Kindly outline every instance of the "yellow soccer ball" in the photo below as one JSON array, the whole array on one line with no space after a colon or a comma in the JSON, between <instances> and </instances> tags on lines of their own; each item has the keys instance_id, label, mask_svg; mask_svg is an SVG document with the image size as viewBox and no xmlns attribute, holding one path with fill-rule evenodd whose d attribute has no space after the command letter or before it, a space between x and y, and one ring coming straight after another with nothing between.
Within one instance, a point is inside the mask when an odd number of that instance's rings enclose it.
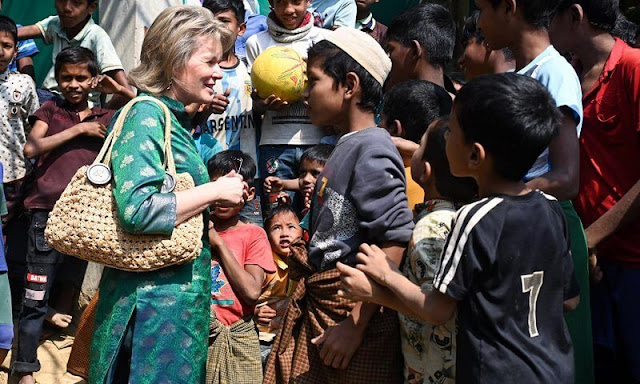
<instances>
[{"instance_id":1,"label":"yellow soccer ball","mask_svg":"<svg viewBox=\"0 0 640 384\"><path fill-rule=\"evenodd\" d=\"M277 46L273 46L261 53L256 59L253 64L251 74L251 78L253 86L257 91L259 97L264 99L273 94L285 101L292 103L301 99L306 85L306 63L295 50L288 47Z\"/></svg>"}]
</instances>

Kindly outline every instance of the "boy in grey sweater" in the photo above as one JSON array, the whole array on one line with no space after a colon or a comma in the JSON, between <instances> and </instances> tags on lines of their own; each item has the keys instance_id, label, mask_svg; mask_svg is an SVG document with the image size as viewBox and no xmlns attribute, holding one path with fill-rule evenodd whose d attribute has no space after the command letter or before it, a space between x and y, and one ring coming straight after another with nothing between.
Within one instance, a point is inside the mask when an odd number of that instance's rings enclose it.
<instances>
[{"instance_id":1,"label":"boy in grey sweater","mask_svg":"<svg viewBox=\"0 0 640 384\"><path fill-rule=\"evenodd\" d=\"M318 42L309 51L308 70L309 84L304 96L308 106L308 112L314 125L335 127L342 136L316 182L310 210L310 241L305 258L293 251L291 271L301 282L293 295L287 314L292 314L295 307L302 309L300 316L286 316L266 368L265 383L304 381L308 383L349 382L375 382L394 383L402 381L398 322L396 313L378 306L337 297L340 274L335 267L337 261L353 266L362 243L374 243L382 249L391 263L400 264L404 250L412 235L412 214L408 207L403 162L388 133L375 125L374 113L382 97L382 86L391 68L391 62L377 42L365 33L349 28L339 28L324 41ZM307 271L300 277L300 269Z\"/></svg>"}]
</instances>

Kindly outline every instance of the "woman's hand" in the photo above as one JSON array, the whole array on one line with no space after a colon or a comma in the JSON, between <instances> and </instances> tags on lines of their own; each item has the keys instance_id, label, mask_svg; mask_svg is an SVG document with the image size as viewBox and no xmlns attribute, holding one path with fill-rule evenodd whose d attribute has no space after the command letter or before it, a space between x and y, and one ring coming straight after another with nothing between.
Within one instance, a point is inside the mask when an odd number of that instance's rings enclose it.
<instances>
[{"instance_id":1,"label":"woman's hand","mask_svg":"<svg viewBox=\"0 0 640 384\"><path fill-rule=\"evenodd\" d=\"M242 176L233 171L222 177L219 178L215 181L211 183L215 185L216 197L215 204L224 207L233 207L242 204L248 197L248 186L246 182L244 182Z\"/></svg>"}]
</instances>

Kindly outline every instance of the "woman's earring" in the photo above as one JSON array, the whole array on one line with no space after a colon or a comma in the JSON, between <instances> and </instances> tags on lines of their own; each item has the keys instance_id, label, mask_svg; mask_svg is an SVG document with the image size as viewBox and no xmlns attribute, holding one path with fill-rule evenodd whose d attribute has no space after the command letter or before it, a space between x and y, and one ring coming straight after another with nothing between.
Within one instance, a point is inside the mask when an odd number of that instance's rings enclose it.
<instances>
[{"instance_id":1,"label":"woman's earring","mask_svg":"<svg viewBox=\"0 0 640 384\"><path fill-rule=\"evenodd\" d=\"M166 91L169 91L172 87L173 83L171 79L170 82L167 88L166 87Z\"/></svg>"}]
</instances>

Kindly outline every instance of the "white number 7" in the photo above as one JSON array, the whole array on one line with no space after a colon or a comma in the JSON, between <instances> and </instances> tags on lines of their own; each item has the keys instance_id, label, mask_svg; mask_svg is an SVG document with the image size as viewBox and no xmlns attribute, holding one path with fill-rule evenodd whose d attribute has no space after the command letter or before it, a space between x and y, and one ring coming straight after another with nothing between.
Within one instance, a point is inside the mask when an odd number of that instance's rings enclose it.
<instances>
[{"instance_id":1,"label":"white number 7","mask_svg":"<svg viewBox=\"0 0 640 384\"><path fill-rule=\"evenodd\" d=\"M543 282L544 271L538 271L527 275L521 275L522 288L522 292L525 293L529 292L529 303L528 326L530 337L535 337L539 335L537 326L536 309L538 296Z\"/></svg>"}]
</instances>

